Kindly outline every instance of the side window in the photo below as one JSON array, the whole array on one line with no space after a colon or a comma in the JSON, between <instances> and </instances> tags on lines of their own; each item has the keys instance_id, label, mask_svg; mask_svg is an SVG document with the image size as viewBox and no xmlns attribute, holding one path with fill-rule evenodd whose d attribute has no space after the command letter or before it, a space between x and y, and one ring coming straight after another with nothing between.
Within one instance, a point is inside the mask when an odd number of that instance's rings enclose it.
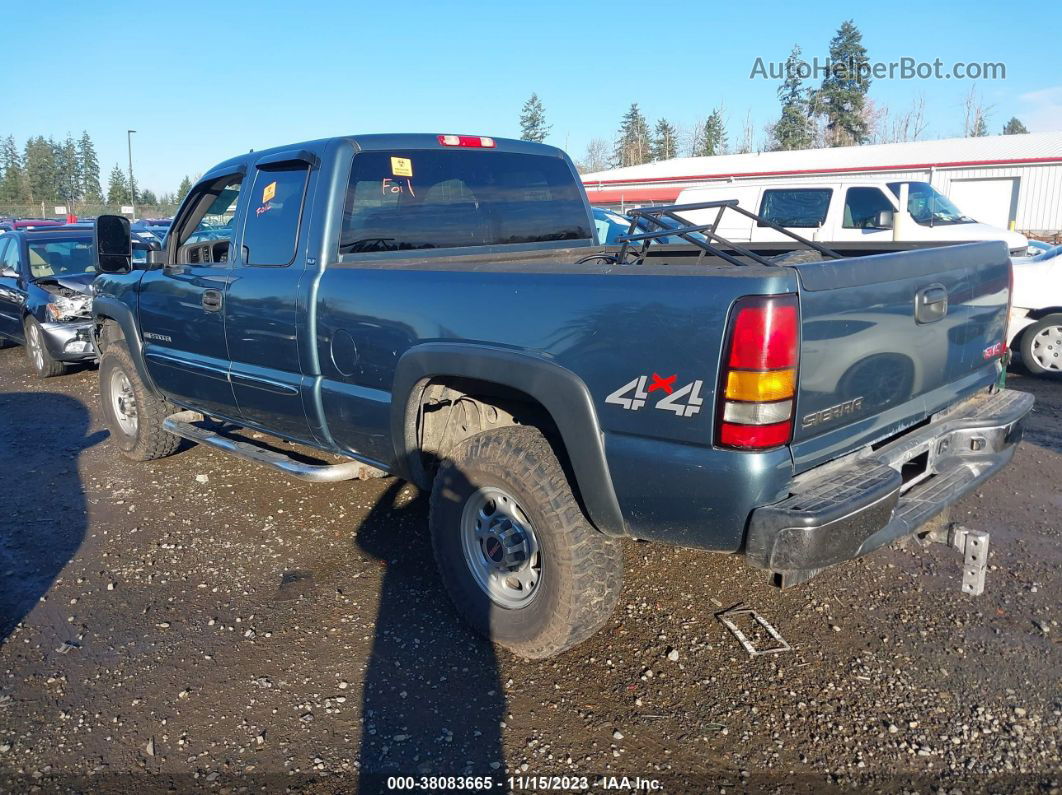
<instances>
[{"instance_id":1,"label":"side window","mask_svg":"<svg viewBox=\"0 0 1062 795\"><path fill-rule=\"evenodd\" d=\"M6 241L7 245L6 250L0 253L0 261L4 266L19 272L19 254L20 246L17 238L10 238Z\"/></svg>"},{"instance_id":2,"label":"side window","mask_svg":"<svg viewBox=\"0 0 1062 795\"><path fill-rule=\"evenodd\" d=\"M862 187L856 187L847 189L845 198L843 228L850 229L858 229L877 228L878 213L885 211L893 212L894 208L892 204L878 188Z\"/></svg>"},{"instance_id":3,"label":"side window","mask_svg":"<svg viewBox=\"0 0 1062 795\"><path fill-rule=\"evenodd\" d=\"M294 260L298 242L298 235L309 169L305 164L294 166L263 169L257 171L251 190L243 236L246 264L262 266L287 266Z\"/></svg>"},{"instance_id":4,"label":"side window","mask_svg":"<svg viewBox=\"0 0 1062 795\"><path fill-rule=\"evenodd\" d=\"M770 189L764 191L759 214L762 218L784 227L805 228L813 228L821 226L825 221L833 189ZM758 226L767 226L759 221Z\"/></svg>"},{"instance_id":5,"label":"side window","mask_svg":"<svg viewBox=\"0 0 1062 795\"><path fill-rule=\"evenodd\" d=\"M228 260L228 247L233 235L232 227L243 180L242 176L233 175L201 183L193 188L190 210L175 221L172 234L167 234L167 248L172 237L177 247L177 262L184 264L220 263Z\"/></svg>"},{"instance_id":6,"label":"side window","mask_svg":"<svg viewBox=\"0 0 1062 795\"><path fill-rule=\"evenodd\" d=\"M0 236L0 270L9 268L18 269L9 264L6 254L10 247L10 240Z\"/></svg>"}]
</instances>

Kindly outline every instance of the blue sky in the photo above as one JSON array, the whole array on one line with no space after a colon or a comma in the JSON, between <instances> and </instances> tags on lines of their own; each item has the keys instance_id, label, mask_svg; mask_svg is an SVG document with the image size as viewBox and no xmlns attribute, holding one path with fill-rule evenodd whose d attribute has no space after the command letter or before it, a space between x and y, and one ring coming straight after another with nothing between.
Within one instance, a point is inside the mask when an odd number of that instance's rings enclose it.
<instances>
[{"instance_id":1,"label":"blue sky","mask_svg":"<svg viewBox=\"0 0 1062 795\"><path fill-rule=\"evenodd\" d=\"M1033 131L1062 130L1062 70L1049 40L1062 26L1062 4L1038 2L895 3L691 2L419 2L389 3L333 2L276 3L230 0L221 2L59 4L44 13L40 6L20 1L5 9L3 61L8 88L0 115L0 135L64 137L87 129L97 144L104 178L114 163L126 164L126 129L134 128L134 166L139 184L159 192L174 190L184 173L192 176L239 152L313 138L356 132L463 132L516 137L520 107L533 90L541 96L553 128L549 142L566 148L578 160L591 137L611 139L628 104L637 100L651 123L663 115L687 129L721 103L726 109L732 142L750 111L759 141L763 127L777 117L776 82L748 78L757 57L782 61L796 42L808 57L826 58L828 41L844 18L854 18L872 60L999 61L1007 65L1006 81L976 81L976 89L993 109L988 125L993 133L1015 114ZM898 112L920 94L926 98L929 138L962 134L962 98L972 85L968 80L884 81L871 85L870 98Z\"/></svg>"}]
</instances>

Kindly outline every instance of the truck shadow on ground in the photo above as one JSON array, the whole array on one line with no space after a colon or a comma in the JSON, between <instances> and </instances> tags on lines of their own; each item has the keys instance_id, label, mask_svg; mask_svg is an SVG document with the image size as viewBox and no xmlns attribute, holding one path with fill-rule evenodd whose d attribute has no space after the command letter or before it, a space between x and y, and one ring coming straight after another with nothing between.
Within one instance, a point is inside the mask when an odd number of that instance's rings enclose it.
<instances>
[{"instance_id":1,"label":"truck shadow on ground","mask_svg":"<svg viewBox=\"0 0 1062 795\"><path fill-rule=\"evenodd\" d=\"M4 641L49 589L59 574L76 553L85 536L87 521L85 500L78 469L78 455L107 437L106 430L87 435L90 413L81 401L58 393L0 393L0 476L5 484L0 497L0 644Z\"/></svg>"},{"instance_id":2,"label":"truck shadow on ground","mask_svg":"<svg viewBox=\"0 0 1062 795\"><path fill-rule=\"evenodd\" d=\"M364 553L380 561L384 571L374 637L364 679L360 756L360 791L371 792L386 790L386 776L466 775L503 777L505 773L500 732L506 706L494 647L471 630L455 612L436 572L428 529L428 495L396 480L386 491L358 529L356 543Z\"/></svg>"}]
</instances>

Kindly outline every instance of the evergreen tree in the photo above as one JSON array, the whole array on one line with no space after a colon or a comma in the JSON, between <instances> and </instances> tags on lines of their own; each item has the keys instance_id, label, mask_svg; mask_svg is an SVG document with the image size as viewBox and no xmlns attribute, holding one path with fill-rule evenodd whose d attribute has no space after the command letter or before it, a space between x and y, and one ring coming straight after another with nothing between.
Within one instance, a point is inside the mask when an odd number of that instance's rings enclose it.
<instances>
[{"instance_id":1,"label":"evergreen tree","mask_svg":"<svg viewBox=\"0 0 1062 795\"><path fill-rule=\"evenodd\" d=\"M970 133L971 137L984 137L988 135L987 125L984 116L978 116L975 121L974 127Z\"/></svg>"},{"instance_id":2,"label":"evergreen tree","mask_svg":"<svg viewBox=\"0 0 1062 795\"><path fill-rule=\"evenodd\" d=\"M1002 134L1006 135L1019 134L1025 134L1029 132L1023 123L1016 117L1012 117L1003 128Z\"/></svg>"},{"instance_id":3,"label":"evergreen tree","mask_svg":"<svg viewBox=\"0 0 1062 795\"><path fill-rule=\"evenodd\" d=\"M69 134L64 143L50 142L53 149L56 168L56 181L53 194L55 198L69 204L80 199L81 176L76 144L73 138Z\"/></svg>"},{"instance_id":4,"label":"evergreen tree","mask_svg":"<svg viewBox=\"0 0 1062 795\"><path fill-rule=\"evenodd\" d=\"M659 119L655 127L651 151L652 160L657 161L673 159L677 156L677 129L665 119Z\"/></svg>"},{"instance_id":5,"label":"evergreen tree","mask_svg":"<svg viewBox=\"0 0 1062 795\"><path fill-rule=\"evenodd\" d=\"M0 186L0 201L12 203L21 203L27 201L24 173L22 162L18 147L13 136L9 136L0 143Z\"/></svg>"},{"instance_id":6,"label":"evergreen tree","mask_svg":"<svg viewBox=\"0 0 1062 795\"><path fill-rule=\"evenodd\" d=\"M86 130L82 134L78 144L78 150L77 154L79 166L80 180L80 193L84 200L91 203L99 203L103 200L100 182L100 172L98 158L92 141Z\"/></svg>"},{"instance_id":7,"label":"evergreen tree","mask_svg":"<svg viewBox=\"0 0 1062 795\"><path fill-rule=\"evenodd\" d=\"M814 131L811 117L810 92L804 85L800 72L803 65L800 47L795 44L785 63L785 77L777 91L778 98L781 104L781 116L771 129L773 141L772 149L780 150L810 149L814 141Z\"/></svg>"},{"instance_id":8,"label":"evergreen tree","mask_svg":"<svg viewBox=\"0 0 1062 795\"><path fill-rule=\"evenodd\" d=\"M149 189L145 189L139 193L138 199L138 203L148 206L156 206L160 204L159 198Z\"/></svg>"},{"instance_id":9,"label":"evergreen tree","mask_svg":"<svg viewBox=\"0 0 1062 795\"><path fill-rule=\"evenodd\" d=\"M24 162L27 190L27 200L34 202L46 201L55 199L57 195L57 172L55 158L55 150L52 144L41 135L28 139L25 147Z\"/></svg>"},{"instance_id":10,"label":"evergreen tree","mask_svg":"<svg viewBox=\"0 0 1062 795\"><path fill-rule=\"evenodd\" d=\"M829 47L830 68L814 98L814 107L817 113L826 116L826 143L831 146L842 146L865 143L869 137L869 131L864 112L870 83L866 68L869 63L866 49L862 44L862 34L850 19L841 24Z\"/></svg>"},{"instance_id":11,"label":"evergreen tree","mask_svg":"<svg viewBox=\"0 0 1062 795\"><path fill-rule=\"evenodd\" d=\"M637 103L633 103L623 118L618 132L613 155L613 167L622 167L642 164L650 161L651 154L649 129L645 118L640 111Z\"/></svg>"},{"instance_id":12,"label":"evergreen tree","mask_svg":"<svg viewBox=\"0 0 1062 795\"><path fill-rule=\"evenodd\" d=\"M522 107L520 118L521 134L521 140L536 142L543 142L551 130L551 126L546 124L544 106L535 92Z\"/></svg>"},{"instance_id":13,"label":"evergreen tree","mask_svg":"<svg viewBox=\"0 0 1062 795\"><path fill-rule=\"evenodd\" d=\"M727 146L725 129L721 109L715 108L695 135L691 155L697 157L724 154Z\"/></svg>"},{"instance_id":14,"label":"evergreen tree","mask_svg":"<svg viewBox=\"0 0 1062 795\"><path fill-rule=\"evenodd\" d=\"M191 189L192 185L191 181L186 174L180 183L175 198L175 203L180 204Z\"/></svg>"},{"instance_id":15,"label":"evergreen tree","mask_svg":"<svg viewBox=\"0 0 1062 795\"><path fill-rule=\"evenodd\" d=\"M116 163L109 175L107 194L107 203L111 205L128 205L130 200L129 184L126 175Z\"/></svg>"}]
</instances>

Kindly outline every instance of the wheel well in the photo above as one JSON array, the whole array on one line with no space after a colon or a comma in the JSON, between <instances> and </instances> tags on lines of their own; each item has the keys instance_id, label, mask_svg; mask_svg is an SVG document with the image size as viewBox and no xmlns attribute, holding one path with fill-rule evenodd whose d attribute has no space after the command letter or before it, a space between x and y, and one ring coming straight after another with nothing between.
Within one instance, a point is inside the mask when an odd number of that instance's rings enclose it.
<instances>
[{"instance_id":1,"label":"wheel well","mask_svg":"<svg viewBox=\"0 0 1062 795\"><path fill-rule=\"evenodd\" d=\"M1062 314L1062 307L1050 307L1046 308L1039 308L1029 312L1028 317L1036 321L1041 320L1051 315L1058 314Z\"/></svg>"},{"instance_id":2,"label":"wheel well","mask_svg":"<svg viewBox=\"0 0 1062 795\"><path fill-rule=\"evenodd\" d=\"M109 317L101 316L96 319L94 326L94 331L96 343L98 348L101 353L110 345L125 339L124 332L120 324L115 320Z\"/></svg>"},{"instance_id":3,"label":"wheel well","mask_svg":"<svg viewBox=\"0 0 1062 795\"><path fill-rule=\"evenodd\" d=\"M412 473L428 487L438 465L454 447L469 438L484 431L515 426L529 426L538 428L550 442L566 470L570 469L562 437L554 420L542 404L533 397L521 391L494 382L458 377L432 377L420 382L408 409L412 415L407 427L414 435L415 449L419 451L420 472Z\"/></svg>"}]
</instances>

